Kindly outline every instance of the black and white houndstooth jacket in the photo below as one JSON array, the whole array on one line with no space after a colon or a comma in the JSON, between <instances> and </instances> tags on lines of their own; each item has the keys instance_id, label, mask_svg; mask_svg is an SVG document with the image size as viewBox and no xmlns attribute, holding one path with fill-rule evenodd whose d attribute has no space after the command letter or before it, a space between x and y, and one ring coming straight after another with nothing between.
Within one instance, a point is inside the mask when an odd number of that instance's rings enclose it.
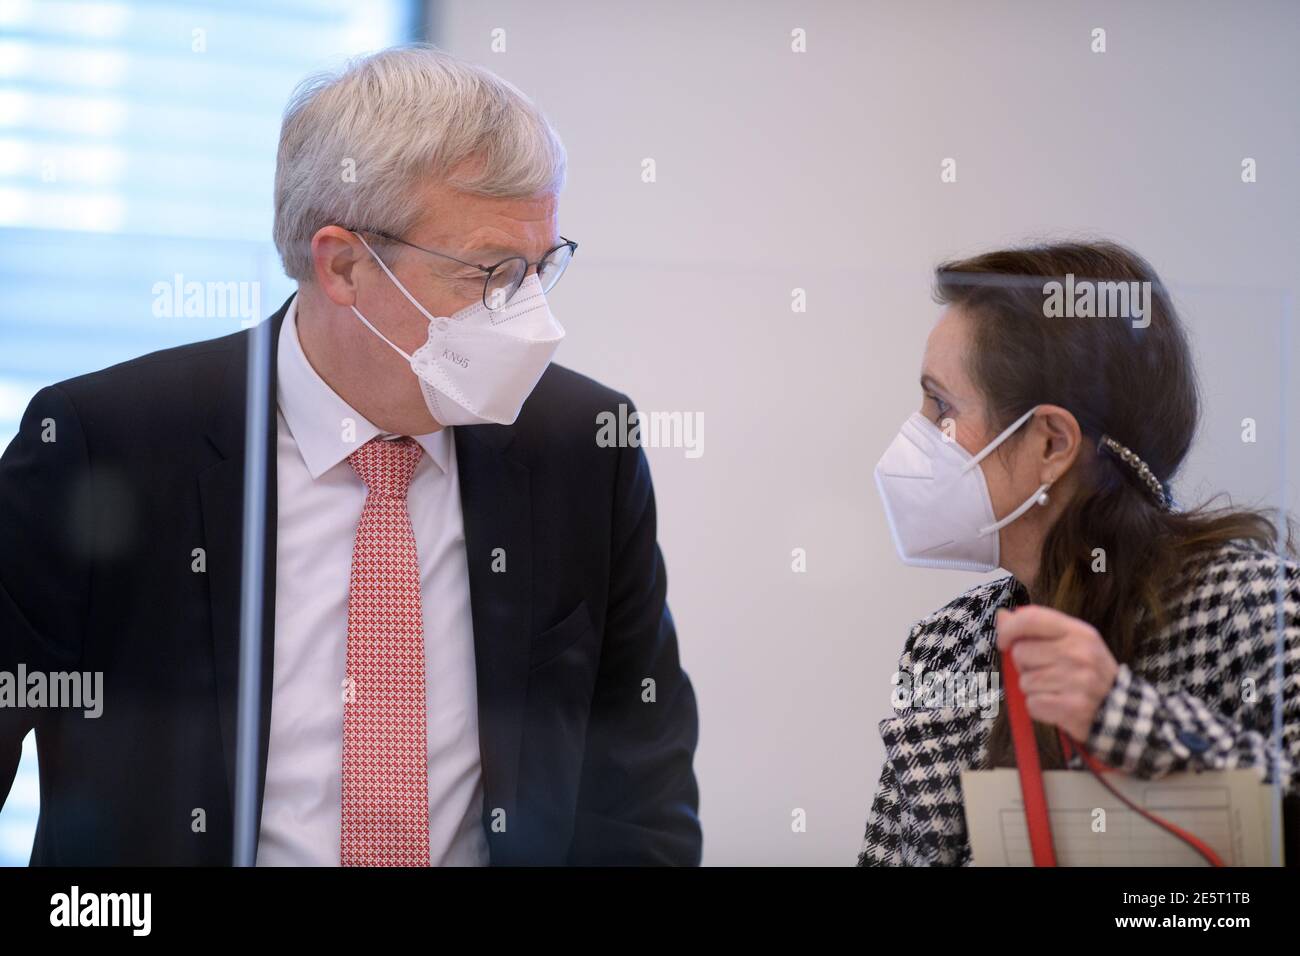
<instances>
[{"instance_id":1,"label":"black and white houndstooth jacket","mask_svg":"<svg viewBox=\"0 0 1300 956\"><path fill-rule=\"evenodd\" d=\"M1121 664L1116 683L1098 711L1085 745L1096 758L1122 771L1147 779L1175 771L1258 767L1263 781L1272 782L1279 770L1285 792L1295 793L1300 781L1300 564L1235 542L1185 574L1169 611L1168 625L1146 640L1136 665ZM867 818L858 866L918 865L959 866L971 864L959 772L984 766L989 709L976 703L944 707L909 707L878 724L887 755ZM913 626L899 661L899 672L1001 673L994 621L996 609L1024 604L1028 594L1011 576L975 587ZM1280 760L1273 730L1278 684L1275 668L1280 648L1283 656L1283 722ZM1254 701L1242 691L1248 677L1254 681Z\"/></svg>"}]
</instances>

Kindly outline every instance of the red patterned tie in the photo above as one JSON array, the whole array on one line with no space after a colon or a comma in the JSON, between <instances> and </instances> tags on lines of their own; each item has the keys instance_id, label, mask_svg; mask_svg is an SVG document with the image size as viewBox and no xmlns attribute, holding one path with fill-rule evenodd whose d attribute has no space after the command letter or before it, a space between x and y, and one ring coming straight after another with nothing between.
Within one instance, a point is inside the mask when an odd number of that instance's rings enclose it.
<instances>
[{"instance_id":1,"label":"red patterned tie","mask_svg":"<svg viewBox=\"0 0 1300 956\"><path fill-rule=\"evenodd\" d=\"M368 491L355 537L348 606L347 676L351 684L345 696L342 763L341 865L347 866L429 866L429 853L424 652L418 554L406 502L408 486L423 449L412 438L372 439L348 457Z\"/></svg>"}]
</instances>

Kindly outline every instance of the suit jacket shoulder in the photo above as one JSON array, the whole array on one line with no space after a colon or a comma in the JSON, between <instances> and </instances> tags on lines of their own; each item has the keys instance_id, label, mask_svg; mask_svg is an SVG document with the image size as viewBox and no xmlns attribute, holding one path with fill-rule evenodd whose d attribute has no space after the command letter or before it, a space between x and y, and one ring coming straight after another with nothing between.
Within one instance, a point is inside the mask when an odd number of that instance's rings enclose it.
<instances>
[{"instance_id":1,"label":"suit jacket shoulder","mask_svg":"<svg viewBox=\"0 0 1300 956\"><path fill-rule=\"evenodd\" d=\"M75 409L82 429L97 440L90 440L90 456L125 448L174 453L177 441L187 435L199 436L210 423L221 404L237 393L229 387L236 384L242 393L244 364L240 361L247 347L247 332L237 332L225 336L152 352L93 372L67 379L50 386L64 394Z\"/></svg>"}]
</instances>

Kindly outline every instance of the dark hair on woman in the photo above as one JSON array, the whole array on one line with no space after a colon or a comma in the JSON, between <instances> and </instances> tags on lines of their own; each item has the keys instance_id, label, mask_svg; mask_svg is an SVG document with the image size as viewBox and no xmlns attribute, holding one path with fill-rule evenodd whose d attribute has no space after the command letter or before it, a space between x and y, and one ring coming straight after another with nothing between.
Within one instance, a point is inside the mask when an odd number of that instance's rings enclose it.
<instances>
[{"instance_id":1,"label":"dark hair on woman","mask_svg":"<svg viewBox=\"0 0 1300 956\"><path fill-rule=\"evenodd\" d=\"M1045 537L1034 589L1037 601L1096 626L1118 663L1134 663L1141 637L1164 626L1166 602L1183 571L1234 540L1270 551L1280 546L1277 527L1267 512L1205 503L1189 510L1166 509L1160 502L1194 441L1200 409L1200 395L1187 338L1170 298L1151 265L1135 253L1112 242L1063 242L997 251L937 266L935 300L957 307L973 322L968 372L984 397L992 431L1000 431L1036 404L1055 404L1069 410L1077 419L1085 440L1078 463L1080 488ZM1151 283L1150 315L1101 318L1047 317L1045 283L1065 280ZM1001 708L989 731L988 766L1015 766L1005 708ZM1054 726L1034 724L1044 767L1064 765ZM1120 454L1096 450L1104 434L1132 451L1159 481L1156 487ZM1105 549L1106 574L1091 570L1096 548ZM1284 548L1294 553L1290 522ZM1014 447L1018 433L1002 447Z\"/></svg>"}]
</instances>

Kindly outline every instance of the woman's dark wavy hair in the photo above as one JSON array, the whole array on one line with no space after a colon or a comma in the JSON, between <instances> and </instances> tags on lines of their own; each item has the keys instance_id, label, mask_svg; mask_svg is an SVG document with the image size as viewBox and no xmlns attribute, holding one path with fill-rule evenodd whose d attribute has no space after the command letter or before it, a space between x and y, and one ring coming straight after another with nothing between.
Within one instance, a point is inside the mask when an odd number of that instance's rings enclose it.
<instances>
[{"instance_id":1,"label":"woman's dark wavy hair","mask_svg":"<svg viewBox=\"0 0 1300 956\"><path fill-rule=\"evenodd\" d=\"M998 251L937 266L935 300L956 307L973 322L968 370L985 399L992 432L999 432L1035 404L1057 404L1074 413L1085 439L1078 467L1081 488L1045 537L1034 590L1037 601L1096 626L1118 662L1133 664L1143 634L1157 632L1166 622L1167 591L1190 565L1233 540L1271 551L1279 548L1279 532L1268 512L1206 503L1189 510L1165 510L1131 467L1114 454L1095 452L1101 435L1109 435L1142 458L1167 490L1192 445L1199 417L1200 395L1187 338L1169 296L1151 265L1135 253L1112 242L1065 242ZM1151 282L1151 314L1136 322L1131 318L1047 318L1044 311L1046 281L1082 280ZM988 737L988 766L1015 766L1005 707L1000 709ZM1034 724L1044 767L1064 766L1054 726ZM1105 549L1106 573L1092 571L1096 548ZM1285 550L1294 554L1293 530L1288 520ZM997 452L1015 447L1015 434Z\"/></svg>"}]
</instances>

